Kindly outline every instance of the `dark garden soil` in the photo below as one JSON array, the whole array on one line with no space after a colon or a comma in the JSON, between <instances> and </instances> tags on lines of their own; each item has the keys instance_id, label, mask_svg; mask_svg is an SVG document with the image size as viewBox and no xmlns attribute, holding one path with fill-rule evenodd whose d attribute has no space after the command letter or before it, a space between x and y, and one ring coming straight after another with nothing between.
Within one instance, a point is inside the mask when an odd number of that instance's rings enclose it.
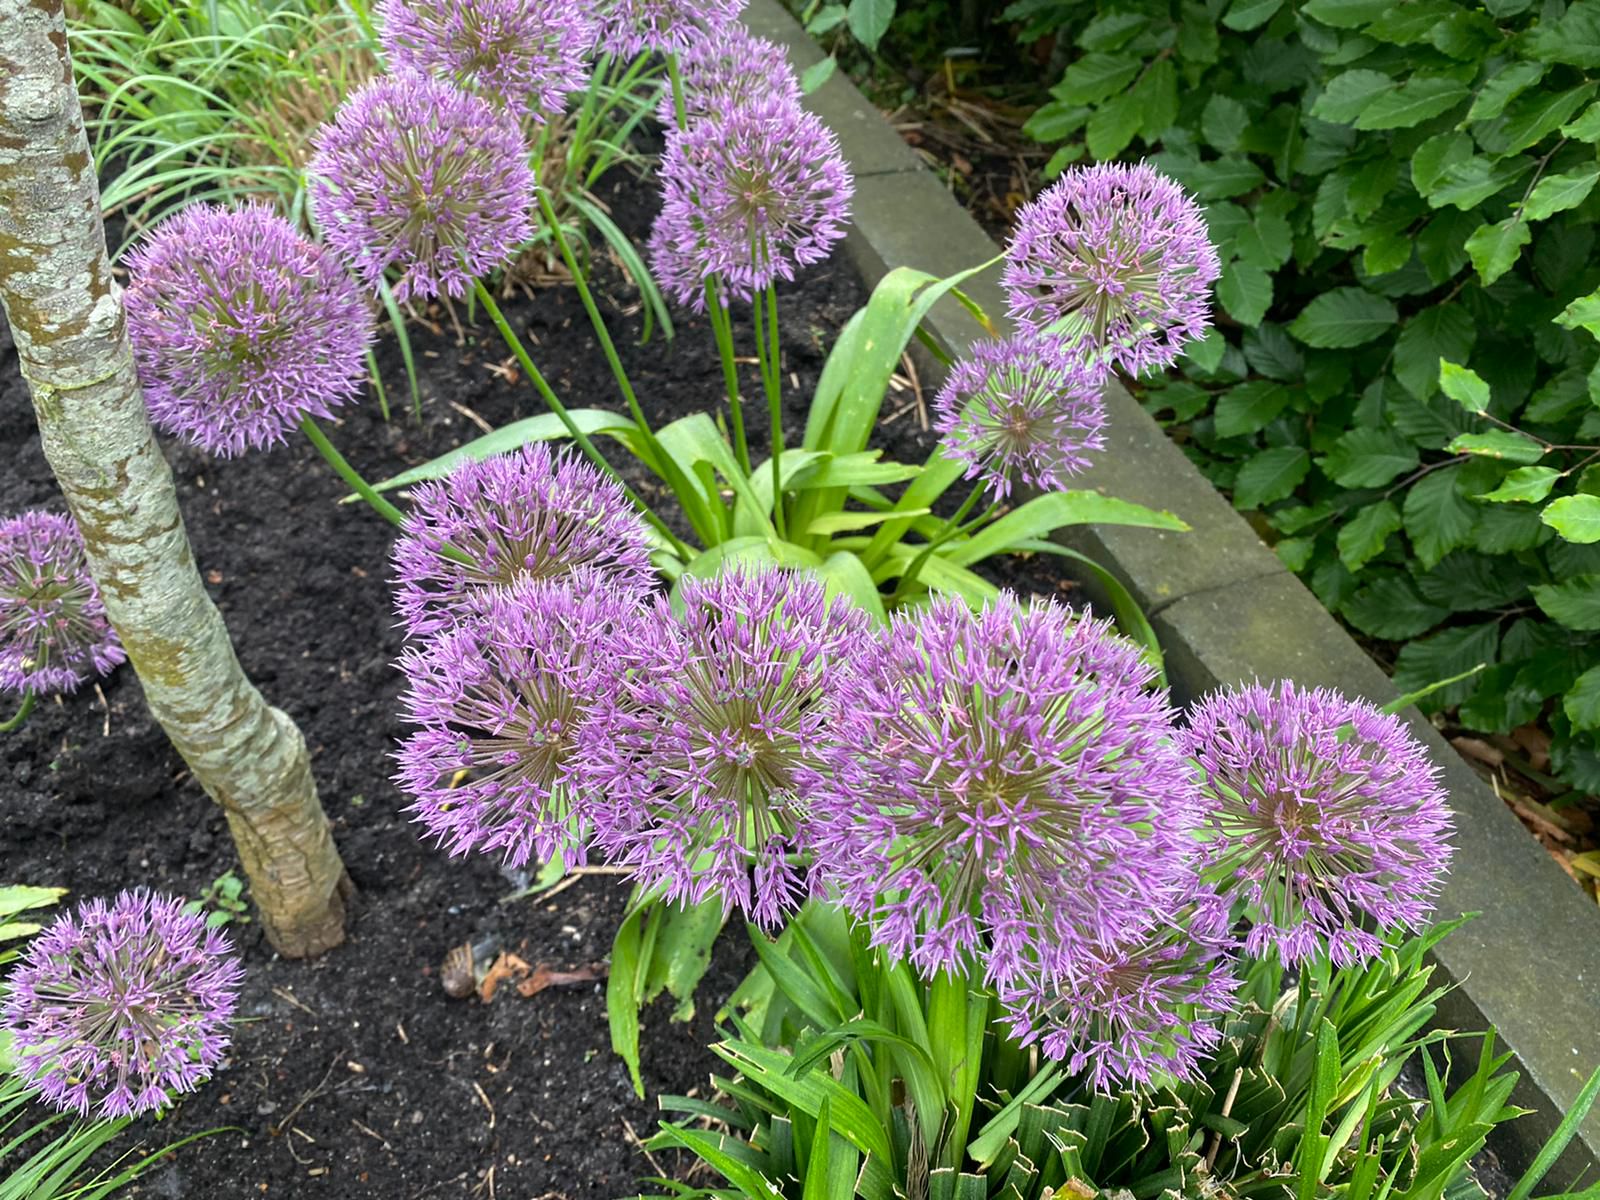
<instances>
[{"instance_id":1,"label":"dark garden soil","mask_svg":"<svg viewBox=\"0 0 1600 1200\"><path fill-rule=\"evenodd\" d=\"M493 935L527 961L565 971L606 958L627 890L615 877L587 877L548 899L505 901L522 884L485 859L454 861L419 840L403 813L387 755L404 730L396 716L398 636L385 583L391 528L364 508L335 506L344 489L305 442L226 462L168 441L191 539L211 593L227 620L246 671L305 731L323 801L357 892L346 945L311 963L278 960L253 924L230 924L249 970L232 1052L213 1082L164 1121L136 1127L149 1146L219 1125L239 1127L184 1149L132 1193L165 1197L327 1196L350 1200L403 1200L468 1193L525 1200L632 1195L640 1176L687 1167L666 1154L652 1167L635 1145L656 1128L655 1094L707 1090L713 1014L744 972L749 954L735 935L724 938L689 1027L671 1025L664 1004L648 1013L643 1037L647 1101L637 1100L609 1045L602 983L552 989L526 999L505 988L490 1004L447 997L438 974L450 948ZM0 881L65 886L78 898L142 884L193 897L238 864L219 811L205 798L148 714L134 672L125 666L96 689L41 705L24 729L0 741ZM436 310L412 325L424 410L420 424L407 413L404 365L392 337L377 352L395 414L386 424L372 398L348 411L330 435L368 479L386 478L504 423L544 410L489 326L459 334L450 314ZM598 285L644 406L660 420L715 406L722 391L714 345L704 321L680 313L676 342L639 346L636 295L618 271L601 268ZM559 286L505 305L546 375L571 406L622 407L575 294ZM795 439L826 348L865 292L840 258L809 273L783 297L785 370ZM42 454L9 335L0 327L0 514L63 505ZM932 441L924 426L927 398L906 378L886 403L883 436L893 455L917 461ZM655 201L649 186L618 178L605 196L623 226L642 240ZM652 502L667 494L635 472L634 479ZM1039 590L1057 587L1040 564ZM760 395L753 366L745 394Z\"/></svg>"}]
</instances>

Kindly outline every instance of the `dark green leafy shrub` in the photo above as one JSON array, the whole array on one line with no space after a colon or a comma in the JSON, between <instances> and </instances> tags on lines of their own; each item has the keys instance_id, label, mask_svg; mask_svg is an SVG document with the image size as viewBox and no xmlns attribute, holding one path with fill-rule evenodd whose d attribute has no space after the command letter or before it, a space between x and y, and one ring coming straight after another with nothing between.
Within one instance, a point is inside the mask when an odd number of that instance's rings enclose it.
<instances>
[{"instance_id":1,"label":"dark green leafy shrub","mask_svg":"<svg viewBox=\"0 0 1600 1200\"><path fill-rule=\"evenodd\" d=\"M1020 0L1006 11L1031 39L1054 33L1076 52L1027 132L1060 147L1050 165L1145 155L1200 196L1227 268L1217 290L1220 329L1184 362L1181 377L1145 381L1145 406L1181 429L1184 449L1241 510L1261 510L1281 557L1350 626L1381 643L1402 643L1392 667L1403 692L1488 664L1479 674L1433 692L1425 706L1458 708L1464 726L1497 733L1543 718L1553 733L1552 768L1573 788L1600 792L1600 268L1592 260L1600 201L1600 0L1489 0L1481 7L1444 0L1176 0Z\"/></svg>"}]
</instances>

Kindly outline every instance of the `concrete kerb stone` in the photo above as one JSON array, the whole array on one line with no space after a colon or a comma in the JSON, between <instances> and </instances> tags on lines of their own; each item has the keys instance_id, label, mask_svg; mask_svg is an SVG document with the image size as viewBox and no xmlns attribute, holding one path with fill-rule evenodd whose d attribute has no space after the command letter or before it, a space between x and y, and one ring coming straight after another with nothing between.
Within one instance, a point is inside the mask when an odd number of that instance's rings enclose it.
<instances>
[{"instance_id":1,"label":"concrete kerb stone","mask_svg":"<svg viewBox=\"0 0 1600 1200\"><path fill-rule=\"evenodd\" d=\"M1385 703L1396 696L1390 681L1123 388L1108 391L1108 447L1082 485L1177 514L1193 526L1188 534L1111 527L1069 531L1062 540L1114 571L1153 619L1177 700L1184 702L1213 687L1258 678L1288 678ZM1600 987L1600 921L1585 897L1525 834L1504 804L1414 710L1413 723L1444 771L1458 819L1455 860L1438 911L1483 914L1440 944L1436 959L1454 989L1440 1007L1441 1019L1456 1029L1497 1028L1523 1076L1516 1099L1536 1113L1511 1125L1505 1151L1524 1160L1542 1142L1600 1060L1600 1021L1593 998ZM851 83L837 73L806 102L837 133L857 178L854 226L845 248L870 285L901 264L946 276L996 255L998 248ZM784 44L801 71L824 56L777 0L752 0L745 20L754 31ZM961 305L947 299L934 308L928 324L937 340L957 353L983 332ZM1591 1114L1548 1186L1563 1184L1580 1167L1600 1160L1599 1110ZM1005 311L996 269L973 279L965 290L998 321Z\"/></svg>"}]
</instances>

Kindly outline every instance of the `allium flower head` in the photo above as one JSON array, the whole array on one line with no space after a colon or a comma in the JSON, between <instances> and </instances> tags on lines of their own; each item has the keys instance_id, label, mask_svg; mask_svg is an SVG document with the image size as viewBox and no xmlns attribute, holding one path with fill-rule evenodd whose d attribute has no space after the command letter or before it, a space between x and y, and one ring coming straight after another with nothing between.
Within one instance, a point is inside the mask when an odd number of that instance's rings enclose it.
<instances>
[{"instance_id":1,"label":"allium flower head","mask_svg":"<svg viewBox=\"0 0 1600 1200\"><path fill-rule=\"evenodd\" d=\"M162 1109L178 1094L195 1090L218 1064L229 1042L228 1027L243 974L224 935L207 927L204 915L185 913L183 901L142 890L121 892L112 902L94 898L53 922L33 940L7 982L11 992L0 1012L0 1027L11 1035L17 1075L58 1109L112 1119Z\"/></svg>"},{"instance_id":2,"label":"allium flower head","mask_svg":"<svg viewBox=\"0 0 1600 1200\"><path fill-rule=\"evenodd\" d=\"M96 675L105 675L126 658L116 634L107 619L99 592L87 568L81 535L70 517L32 510L0 522L0 690L38 693L71 692Z\"/></svg>"},{"instance_id":3,"label":"allium flower head","mask_svg":"<svg viewBox=\"0 0 1600 1200\"><path fill-rule=\"evenodd\" d=\"M993 982L1056 967L1083 945L1112 945L1138 935L1192 879L1192 827L1198 818L1196 793L1177 749L1166 697L1147 688L1155 674L1132 644L1062 606L1036 601L1024 606L1008 593L976 615L957 599L937 598L924 610L894 618L887 640L872 650L837 700L837 727L813 803L819 877L839 890L844 907L871 923L873 942L913 961L926 976L984 961Z\"/></svg>"},{"instance_id":4,"label":"allium flower head","mask_svg":"<svg viewBox=\"0 0 1600 1200\"><path fill-rule=\"evenodd\" d=\"M633 867L644 887L662 886L669 900L697 904L714 895L770 928L803 900L803 878L787 857L802 849L807 784L831 735L830 706L869 635L866 614L845 600L830 602L818 580L791 571L734 569L706 581L684 577L680 587L683 615L675 616L664 598L621 650L631 667L616 728L591 748L596 786L608 797L604 812L597 816L596 841L612 860Z\"/></svg>"},{"instance_id":5,"label":"allium flower head","mask_svg":"<svg viewBox=\"0 0 1600 1200\"><path fill-rule=\"evenodd\" d=\"M1133 374L1174 362L1187 342L1203 335L1209 323L1208 289L1221 273L1219 260L1199 208L1176 183L1146 165L1102 164L1068 170L1057 182L1019 211L1003 274L1012 315L1023 326L1061 336L1068 348L1103 373L1115 363Z\"/></svg>"},{"instance_id":6,"label":"allium flower head","mask_svg":"<svg viewBox=\"0 0 1600 1200\"><path fill-rule=\"evenodd\" d=\"M502 263L533 232L529 215L535 182L516 117L451 84L411 72L375 79L354 93L316 137L317 151L310 164L312 207L329 243L353 265L367 286L376 290L390 266L401 270L394 292L396 299L463 295L474 279Z\"/></svg>"},{"instance_id":7,"label":"allium flower head","mask_svg":"<svg viewBox=\"0 0 1600 1200\"><path fill-rule=\"evenodd\" d=\"M623 59L630 59L644 52L680 53L688 50L704 38L718 35L734 24L745 5L745 0L599 0L599 50Z\"/></svg>"},{"instance_id":8,"label":"allium flower head","mask_svg":"<svg viewBox=\"0 0 1600 1200\"><path fill-rule=\"evenodd\" d=\"M799 104L802 95L798 78L781 45L749 33L742 24L735 22L716 34L699 39L679 56L679 71L687 119L713 117L773 97ZM677 125L675 100L671 89L665 87L657 109L661 125L670 129Z\"/></svg>"},{"instance_id":9,"label":"allium flower head","mask_svg":"<svg viewBox=\"0 0 1600 1200\"><path fill-rule=\"evenodd\" d=\"M624 669L615 647L645 615L634 598L617 592L595 570L585 569L556 579L526 579L509 588L480 594L473 605L475 618L405 651L400 663L409 683L400 703L406 719L422 727L401 744L397 782L414 801L408 812L454 856L471 851L498 854L514 867L561 857L569 865L582 865L591 810L591 789L584 783L580 741L587 730L602 739L610 736Z\"/></svg>"},{"instance_id":10,"label":"allium flower head","mask_svg":"<svg viewBox=\"0 0 1600 1200\"><path fill-rule=\"evenodd\" d=\"M784 96L775 96L690 122L686 130L670 130L662 160L663 204L650 238L653 271L675 301L699 311L705 307L704 286L715 275L731 295L746 298L777 279L792 280L798 268L823 260L843 234L854 185L834 136L821 121Z\"/></svg>"},{"instance_id":11,"label":"allium flower head","mask_svg":"<svg viewBox=\"0 0 1600 1200\"><path fill-rule=\"evenodd\" d=\"M553 453L545 443L535 441L507 454L459 464L445 479L419 484L394 549L397 611L410 637L422 636L449 627L461 619L475 594L525 579L561 577L585 567L594 567L610 586L637 599L653 586L646 528L619 485L569 453ZM470 559L470 565L450 556L452 549Z\"/></svg>"},{"instance_id":12,"label":"allium flower head","mask_svg":"<svg viewBox=\"0 0 1600 1200\"><path fill-rule=\"evenodd\" d=\"M1365 916L1384 928L1421 927L1449 861L1451 818L1436 766L1398 718L1326 690L1304 690L1284 681L1272 689L1258 684L1210 696L1194 710L1184 738L1199 767L1202 790L1211 806L1207 873L1221 889L1244 897L1254 923L1246 939L1246 952L1260 957L1276 949L1285 967L1326 954L1339 966L1363 961L1377 953L1382 943L1360 923Z\"/></svg>"},{"instance_id":13,"label":"allium flower head","mask_svg":"<svg viewBox=\"0 0 1600 1200\"><path fill-rule=\"evenodd\" d=\"M934 402L936 425L948 454L967 465L966 478L981 478L999 499L1008 496L1014 478L1046 491L1064 488L1071 476L1088 467L1088 454L1103 448L1105 414L1101 382L1055 340L1026 334L1002 340L981 340L952 368Z\"/></svg>"},{"instance_id":14,"label":"allium flower head","mask_svg":"<svg viewBox=\"0 0 1600 1200\"><path fill-rule=\"evenodd\" d=\"M281 443L305 415L324 416L357 394L368 376L364 355L375 334L369 305L335 258L262 203L233 209L207 204L190 205L166 220L129 256L130 282L124 294L127 323L150 416L154 425L220 457Z\"/></svg>"},{"instance_id":15,"label":"allium flower head","mask_svg":"<svg viewBox=\"0 0 1600 1200\"><path fill-rule=\"evenodd\" d=\"M587 57L595 38L595 22L585 0L383 0L379 8L384 48L392 64L402 69L441 77L499 104L528 109L539 120L561 113L569 94L585 86L588 74Z\"/></svg>"},{"instance_id":16,"label":"allium flower head","mask_svg":"<svg viewBox=\"0 0 1600 1200\"><path fill-rule=\"evenodd\" d=\"M1239 983L1232 969L1228 905L1213 893L1199 891L1195 900L1132 942L1110 947L1089 946L1079 951L1065 974L1025 978L1000 990L1011 1021L1011 1033L1023 1046L1037 1043L1047 1059L1067 1060L1069 1072L1087 1071L1090 1085L1105 1093L1123 1084L1146 1084L1161 1075L1193 1081L1198 1066L1221 1040L1219 1021L1230 1009Z\"/></svg>"}]
</instances>

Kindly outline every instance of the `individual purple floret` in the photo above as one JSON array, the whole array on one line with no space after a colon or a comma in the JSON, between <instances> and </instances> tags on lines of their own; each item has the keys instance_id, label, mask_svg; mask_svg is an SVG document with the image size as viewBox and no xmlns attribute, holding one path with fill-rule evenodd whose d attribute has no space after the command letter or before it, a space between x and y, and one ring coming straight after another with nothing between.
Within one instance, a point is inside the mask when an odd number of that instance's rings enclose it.
<instances>
[{"instance_id":1,"label":"individual purple floret","mask_svg":"<svg viewBox=\"0 0 1600 1200\"><path fill-rule=\"evenodd\" d=\"M95 676L107 674L127 657L108 619L98 589L88 571L81 534L71 517L31 510L0 522L0 690L27 693L71 692Z\"/></svg>"},{"instance_id":2,"label":"individual purple floret","mask_svg":"<svg viewBox=\"0 0 1600 1200\"><path fill-rule=\"evenodd\" d=\"M823 260L843 234L854 185L834 135L816 118L785 97L777 96L733 108L723 115L691 121L687 129L669 131L661 165L664 201L650 238L653 272L676 302L702 312L707 280L718 279L728 295L746 299L777 279L792 280L798 268Z\"/></svg>"},{"instance_id":3,"label":"individual purple floret","mask_svg":"<svg viewBox=\"0 0 1600 1200\"><path fill-rule=\"evenodd\" d=\"M376 333L369 305L335 258L262 203L233 209L207 204L190 205L165 221L129 256L130 279L123 301L141 383L153 425L223 458L281 443L306 415L325 417L358 394L367 377L365 354Z\"/></svg>"},{"instance_id":4,"label":"individual purple floret","mask_svg":"<svg viewBox=\"0 0 1600 1200\"><path fill-rule=\"evenodd\" d=\"M871 923L871 942L912 961L926 977L982 963L994 983L1061 969L1082 946L1111 945L1139 935L1185 896L1192 882L1193 830L1199 818L1197 794L1177 746L1166 695L1149 688L1155 673L1134 645L1113 635L1109 626L1042 600L1023 605L1008 592L976 615L956 598L935 598L926 609L894 618L887 640L873 648L837 698L837 725L812 804L820 880L838 889L844 908Z\"/></svg>"},{"instance_id":5,"label":"individual purple floret","mask_svg":"<svg viewBox=\"0 0 1600 1200\"><path fill-rule=\"evenodd\" d=\"M1105 414L1101 382L1055 340L1025 334L1002 340L979 341L954 365L934 401L936 426L947 454L967 465L966 478L982 478L998 499L1008 497L1014 478L1044 491L1064 488L1071 476L1089 466L1089 453L1103 449Z\"/></svg>"},{"instance_id":6,"label":"individual purple floret","mask_svg":"<svg viewBox=\"0 0 1600 1200\"><path fill-rule=\"evenodd\" d=\"M597 17L599 23L598 48L621 59L630 59L647 51L667 54L687 51L702 39L720 34L736 21L745 4L745 0L599 0Z\"/></svg>"},{"instance_id":7,"label":"individual purple floret","mask_svg":"<svg viewBox=\"0 0 1600 1200\"><path fill-rule=\"evenodd\" d=\"M1202 790L1211 806L1206 874L1224 891L1245 899L1253 922L1244 948L1258 958L1275 950L1286 967L1327 954L1337 966L1358 963L1380 952L1381 940L1361 924L1365 916L1383 928L1422 927L1450 858L1451 817L1437 767L1399 719L1325 689L1305 690L1283 681L1271 689L1258 684L1209 696L1194 711L1184 740L1198 764Z\"/></svg>"},{"instance_id":8,"label":"individual purple floret","mask_svg":"<svg viewBox=\"0 0 1600 1200\"><path fill-rule=\"evenodd\" d=\"M807 841L801 830L807 786L832 738L831 704L869 635L866 614L846 601L829 601L819 580L791 571L733 569L713 579L682 579L680 618L664 598L619 650L631 668L615 730L591 740L594 783L608 800L596 818L596 842L611 860L633 868L642 887L662 887L666 900L696 905L714 896L770 929L798 907L805 894L804 874L791 858Z\"/></svg>"},{"instance_id":9,"label":"individual purple floret","mask_svg":"<svg viewBox=\"0 0 1600 1200\"><path fill-rule=\"evenodd\" d=\"M486 460L461 462L445 479L418 484L394 549L396 609L409 636L419 637L456 625L477 593L528 578L560 577L589 566L596 569L610 586L637 600L654 586L646 527L618 484L572 454L552 452L545 443L536 442ZM451 556L450 550L467 557L470 565Z\"/></svg>"},{"instance_id":10,"label":"individual purple floret","mask_svg":"<svg viewBox=\"0 0 1600 1200\"><path fill-rule=\"evenodd\" d=\"M587 730L600 740L612 736L624 668L617 647L646 616L634 598L615 591L597 571L583 569L556 579L526 579L510 588L480 594L473 606L476 618L406 651L399 664L409 683L400 703L405 719L422 727L401 743L397 783L413 800L408 812L454 856L473 851L500 856L513 867L560 858L569 866L583 864L593 796L584 780L580 741Z\"/></svg>"},{"instance_id":11,"label":"individual purple floret","mask_svg":"<svg viewBox=\"0 0 1600 1200\"><path fill-rule=\"evenodd\" d=\"M32 941L7 981L10 993L0 1013L0 1029L10 1034L16 1075L57 1109L105 1118L130 1116L167 1107L176 1094L191 1092L209 1077L229 1043L228 1027L243 974L223 934L208 928L203 914L185 912L183 901L141 889L123 892L110 902L96 898L54 921Z\"/></svg>"},{"instance_id":12,"label":"individual purple floret","mask_svg":"<svg viewBox=\"0 0 1600 1200\"><path fill-rule=\"evenodd\" d=\"M772 96L799 104L802 95L799 81L781 45L749 33L742 24L734 23L714 36L702 37L679 56L679 70L686 117L691 120L718 115ZM658 107L660 125L670 129L678 124L673 91L664 87Z\"/></svg>"},{"instance_id":13,"label":"individual purple floret","mask_svg":"<svg viewBox=\"0 0 1600 1200\"><path fill-rule=\"evenodd\" d=\"M1037 1043L1045 1057L1066 1063L1070 1073L1086 1072L1091 1087L1106 1093L1126 1084L1145 1085L1162 1076L1188 1081L1221 1040L1218 1022L1231 1009L1238 982L1233 972L1228 906L1219 896L1201 891L1198 898L1130 944L1079 949L1065 975L1023 979L1000 990L1014 1037L1024 1046Z\"/></svg>"},{"instance_id":14,"label":"individual purple floret","mask_svg":"<svg viewBox=\"0 0 1600 1200\"><path fill-rule=\"evenodd\" d=\"M396 300L463 295L474 279L501 264L533 233L529 214L535 183L522 134L514 115L449 83L409 72L375 79L354 93L316 137L317 151L310 164L312 207L330 245L349 261L368 287L377 290L391 266L401 272L393 290Z\"/></svg>"},{"instance_id":15,"label":"individual purple floret","mask_svg":"<svg viewBox=\"0 0 1600 1200\"><path fill-rule=\"evenodd\" d=\"M568 95L584 87L588 77L587 56L594 42L597 27L586 0L384 0L379 7L384 49L394 67L441 77L499 104L529 110L540 122L563 111Z\"/></svg>"},{"instance_id":16,"label":"individual purple floret","mask_svg":"<svg viewBox=\"0 0 1600 1200\"><path fill-rule=\"evenodd\" d=\"M1200 209L1177 184L1146 165L1102 164L1067 170L1059 180L1019 211L1003 274L1011 312L1020 325L1059 336L1070 350L1102 374L1116 365L1135 375L1174 362L1188 341L1201 337L1209 324L1209 288L1221 271Z\"/></svg>"}]
</instances>

